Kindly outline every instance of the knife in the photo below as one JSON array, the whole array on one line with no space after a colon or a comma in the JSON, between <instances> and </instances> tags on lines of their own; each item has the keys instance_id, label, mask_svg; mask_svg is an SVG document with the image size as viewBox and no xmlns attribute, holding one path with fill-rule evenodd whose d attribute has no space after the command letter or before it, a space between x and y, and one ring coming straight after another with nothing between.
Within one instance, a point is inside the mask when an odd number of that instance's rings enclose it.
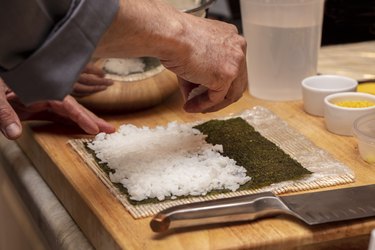
<instances>
[{"instance_id":1,"label":"knife","mask_svg":"<svg viewBox=\"0 0 375 250\"><path fill-rule=\"evenodd\" d=\"M292 216L297 218L309 225L314 225L332 222L350 220L375 216L375 185L370 185L325 191L285 196L278 196L270 192L266 192L255 194L209 201L199 202L171 207L160 212L151 220L150 225L151 229L155 232L164 232L170 229L182 227L241 221L250 221L261 218L284 214Z\"/></svg>"}]
</instances>

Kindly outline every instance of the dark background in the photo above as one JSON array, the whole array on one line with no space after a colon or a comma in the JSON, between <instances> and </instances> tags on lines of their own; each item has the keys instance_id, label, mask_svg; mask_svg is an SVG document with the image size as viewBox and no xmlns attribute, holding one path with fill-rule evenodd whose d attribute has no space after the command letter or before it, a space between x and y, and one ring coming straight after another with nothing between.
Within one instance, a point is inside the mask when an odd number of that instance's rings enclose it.
<instances>
[{"instance_id":1,"label":"dark background","mask_svg":"<svg viewBox=\"0 0 375 250\"><path fill-rule=\"evenodd\" d=\"M375 40L375 0L326 0L323 23L322 38L322 45L338 44L358 42L362 41ZM221 20L235 24L242 33L241 20L240 5L238 0L217 0L208 12L208 17ZM220 4L219 1L223 1Z\"/></svg>"}]
</instances>

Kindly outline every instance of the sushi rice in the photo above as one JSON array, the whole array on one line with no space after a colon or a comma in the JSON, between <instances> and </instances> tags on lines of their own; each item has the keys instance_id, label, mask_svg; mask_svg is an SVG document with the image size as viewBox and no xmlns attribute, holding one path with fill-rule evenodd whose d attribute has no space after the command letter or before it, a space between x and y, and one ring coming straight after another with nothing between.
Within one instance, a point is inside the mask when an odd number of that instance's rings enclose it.
<instances>
[{"instance_id":1,"label":"sushi rice","mask_svg":"<svg viewBox=\"0 0 375 250\"><path fill-rule=\"evenodd\" d=\"M225 189L234 191L251 179L246 173L246 169L237 165L234 160L220 154L223 150L222 145L213 145L206 142L205 137L199 130L195 129L189 124L180 124L172 122L165 127L159 126L155 128L143 127L139 128L133 125L121 125L117 132L110 134L101 133L87 146L94 151L98 159L116 172L109 174L110 180L115 183L121 183L128 191L130 199L138 201L151 198L162 200L169 198L173 199L179 196L195 196L204 195L213 190L220 190Z\"/></svg>"}]
</instances>

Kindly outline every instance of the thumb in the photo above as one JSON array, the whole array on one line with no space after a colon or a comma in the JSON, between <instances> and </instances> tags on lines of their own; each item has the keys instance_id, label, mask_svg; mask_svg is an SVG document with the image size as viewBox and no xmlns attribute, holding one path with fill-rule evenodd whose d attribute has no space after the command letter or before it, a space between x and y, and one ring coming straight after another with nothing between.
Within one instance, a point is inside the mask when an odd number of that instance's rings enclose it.
<instances>
[{"instance_id":1,"label":"thumb","mask_svg":"<svg viewBox=\"0 0 375 250\"><path fill-rule=\"evenodd\" d=\"M0 98L0 128L2 132L8 139L12 139L12 140L17 138L21 135L22 131L22 127L19 118L16 113L8 102L5 96L6 95L1 95Z\"/></svg>"}]
</instances>

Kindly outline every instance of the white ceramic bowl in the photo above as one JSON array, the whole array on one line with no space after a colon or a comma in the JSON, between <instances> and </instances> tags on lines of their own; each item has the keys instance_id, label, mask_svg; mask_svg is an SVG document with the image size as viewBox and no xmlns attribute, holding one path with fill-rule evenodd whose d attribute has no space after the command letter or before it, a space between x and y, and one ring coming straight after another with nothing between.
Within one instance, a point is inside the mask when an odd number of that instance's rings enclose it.
<instances>
[{"instance_id":1,"label":"white ceramic bowl","mask_svg":"<svg viewBox=\"0 0 375 250\"><path fill-rule=\"evenodd\" d=\"M342 93L338 93L327 96L324 100L324 116L326 128L331 132L341 135L345 135L349 136L353 135L352 130L354 121L361 116L375 112L375 106L365 107L361 108L345 107L339 106L333 103L344 101L366 101L375 102L375 96L370 94L365 93L353 92L346 92Z\"/></svg>"},{"instance_id":2,"label":"white ceramic bowl","mask_svg":"<svg viewBox=\"0 0 375 250\"><path fill-rule=\"evenodd\" d=\"M319 75L306 78L302 81L302 91L304 110L311 115L320 116L324 116L324 98L331 94L343 92L355 92L358 84L359 83L355 80L347 77L335 75Z\"/></svg>"},{"instance_id":3,"label":"white ceramic bowl","mask_svg":"<svg viewBox=\"0 0 375 250\"><path fill-rule=\"evenodd\" d=\"M370 238L369 245L367 249L370 250L371 250L375 249L375 229L372 229L372 230Z\"/></svg>"},{"instance_id":4,"label":"white ceramic bowl","mask_svg":"<svg viewBox=\"0 0 375 250\"><path fill-rule=\"evenodd\" d=\"M358 145L358 149L362 159L369 163L375 163L375 112L362 116L355 120L353 126L353 134L357 139ZM374 244L375 247L375 241Z\"/></svg>"}]
</instances>

